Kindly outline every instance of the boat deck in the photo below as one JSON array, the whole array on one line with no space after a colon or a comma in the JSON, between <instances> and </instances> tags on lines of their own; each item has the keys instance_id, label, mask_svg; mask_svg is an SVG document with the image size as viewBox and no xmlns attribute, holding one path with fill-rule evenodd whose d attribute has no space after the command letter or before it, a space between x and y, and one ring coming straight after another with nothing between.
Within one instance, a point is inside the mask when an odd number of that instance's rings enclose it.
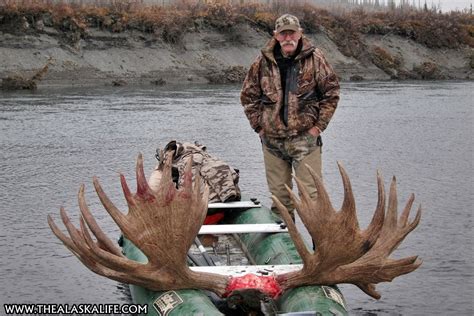
<instances>
[{"instance_id":1,"label":"boat deck","mask_svg":"<svg viewBox=\"0 0 474 316\"><path fill-rule=\"evenodd\" d=\"M251 261L246 254L246 253L242 248L238 239L234 235L228 234L230 235L203 235L200 241L204 244L204 248L216 266L241 266L250 265ZM189 252L200 261L201 265L208 265L202 255L198 247L194 243Z\"/></svg>"}]
</instances>

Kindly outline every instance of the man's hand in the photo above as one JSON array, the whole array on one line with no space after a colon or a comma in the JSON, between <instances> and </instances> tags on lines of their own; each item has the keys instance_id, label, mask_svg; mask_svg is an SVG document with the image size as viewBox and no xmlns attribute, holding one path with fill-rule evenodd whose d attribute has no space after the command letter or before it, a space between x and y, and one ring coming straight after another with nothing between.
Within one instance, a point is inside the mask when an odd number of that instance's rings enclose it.
<instances>
[{"instance_id":1,"label":"man's hand","mask_svg":"<svg viewBox=\"0 0 474 316\"><path fill-rule=\"evenodd\" d=\"M318 127L314 126L312 128L308 130L308 133L313 136L316 137L320 135L321 131Z\"/></svg>"}]
</instances>

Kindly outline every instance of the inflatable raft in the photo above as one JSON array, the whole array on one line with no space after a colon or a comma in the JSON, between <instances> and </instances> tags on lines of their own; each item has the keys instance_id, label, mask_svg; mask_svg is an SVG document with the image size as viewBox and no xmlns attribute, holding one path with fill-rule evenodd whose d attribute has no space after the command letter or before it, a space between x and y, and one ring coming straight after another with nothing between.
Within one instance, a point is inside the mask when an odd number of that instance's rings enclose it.
<instances>
[{"instance_id":1,"label":"inflatable raft","mask_svg":"<svg viewBox=\"0 0 474 316\"><path fill-rule=\"evenodd\" d=\"M225 214L221 224L202 226L200 234L212 240L212 247L195 246L191 249L189 255L194 260L189 260L191 266L200 266L194 268L217 273L225 270L227 274L238 275L253 271L261 275L271 275L275 270L290 269L300 266L301 260L291 239L284 226L279 226L281 222L268 208L252 203L250 208L234 207L230 204L213 207L213 214ZM167 291L153 291L134 285L130 285L131 295L135 304L148 304L148 315L250 315L348 315L346 303L339 289L335 286L303 286L286 291L274 299L262 296L260 292L231 293L227 298L223 299L210 292L196 289ZM146 256L127 239L123 238L120 243L124 254L130 259L141 262L147 262ZM202 255L203 250L208 262L210 257L214 266L208 266Z\"/></svg>"}]
</instances>

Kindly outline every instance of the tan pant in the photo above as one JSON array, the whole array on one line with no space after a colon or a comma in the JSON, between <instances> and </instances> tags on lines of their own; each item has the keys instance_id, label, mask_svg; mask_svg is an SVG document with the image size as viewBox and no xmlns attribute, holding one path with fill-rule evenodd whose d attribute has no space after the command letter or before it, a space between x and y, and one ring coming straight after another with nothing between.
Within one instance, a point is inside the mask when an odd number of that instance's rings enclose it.
<instances>
[{"instance_id":1,"label":"tan pant","mask_svg":"<svg viewBox=\"0 0 474 316\"><path fill-rule=\"evenodd\" d=\"M285 188L285 184L292 188L292 175L293 165L286 161L279 158L273 154L263 144L263 152L266 175L268 186L271 194L277 197L283 205L287 207L294 220L294 206L286 189ZM322 158L321 160L322 150L320 146L305 157L298 163L295 171L296 177L302 181L312 198L315 198L317 193L312 177L305 165L308 164L321 178L322 174ZM272 203L272 211L279 215L279 212Z\"/></svg>"}]
</instances>

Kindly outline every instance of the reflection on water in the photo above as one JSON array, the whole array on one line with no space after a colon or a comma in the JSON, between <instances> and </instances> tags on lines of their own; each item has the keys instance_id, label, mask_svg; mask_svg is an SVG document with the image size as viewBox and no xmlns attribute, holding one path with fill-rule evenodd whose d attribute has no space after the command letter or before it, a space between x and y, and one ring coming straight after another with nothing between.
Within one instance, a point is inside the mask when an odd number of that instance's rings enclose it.
<instances>
[{"instance_id":1,"label":"reflection on water","mask_svg":"<svg viewBox=\"0 0 474 316\"><path fill-rule=\"evenodd\" d=\"M85 183L88 202L103 228L111 236L118 236L118 230L103 210L91 187L91 176L97 175L106 191L119 208L126 209L120 190L118 172L123 172L128 179L133 179L134 161L139 151L145 155L145 169L152 171L155 149L172 139L198 141L207 145L209 151L241 170L242 193L258 197L265 205L271 203L267 192L259 141L251 130L239 104L239 87L226 86L216 87L203 86L191 88L166 87L155 90L126 88L118 89L109 88L41 91L34 93L7 93L0 95L0 142L2 150L0 164L0 199L1 303L123 303L131 300L124 286L96 275L86 269L52 235L46 223L46 214L53 214L57 219L59 207L64 206L76 222L78 211L76 193L81 183ZM375 171L379 168L385 176L386 186L392 174L397 174L400 205L404 204L412 191L417 194L416 203L421 203L424 211L421 225L406 239L394 257L418 254L425 262L416 272L379 286L382 296L381 301L374 301L353 286L341 286L353 315L412 315L441 314L472 315L473 289L472 240L473 119L471 82L399 83L388 82L344 84L342 100L334 118L324 136L324 177L335 206L341 204L342 186L335 162L342 161L351 177L361 224L367 226L377 201Z\"/></svg>"}]
</instances>

